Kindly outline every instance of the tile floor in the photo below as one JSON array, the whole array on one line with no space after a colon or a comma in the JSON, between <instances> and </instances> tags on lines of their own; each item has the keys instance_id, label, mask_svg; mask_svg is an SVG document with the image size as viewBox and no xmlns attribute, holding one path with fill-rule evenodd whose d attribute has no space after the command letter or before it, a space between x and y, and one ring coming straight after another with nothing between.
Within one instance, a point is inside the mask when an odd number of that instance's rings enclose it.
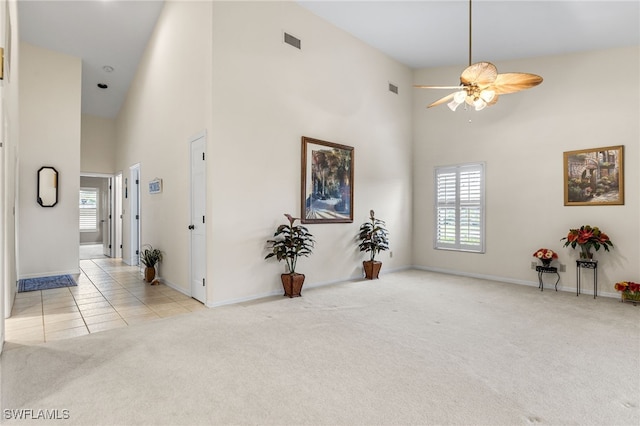
<instances>
[{"instance_id":1,"label":"tile floor","mask_svg":"<svg viewBox=\"0 0 640 426\"><path fill-rule=\"evenodd\" d=\"M204 308L203 304L163 284L152 286L143 280L138 267L127 266L119 259L102 258L80 261L81 274L76 279L79 286L31 292L17 293L11 316L5 321L6 349L13 343L20 345L41 343L74 337L130 325L160 318L183 314Z\"/></svg>"}]
</instances>

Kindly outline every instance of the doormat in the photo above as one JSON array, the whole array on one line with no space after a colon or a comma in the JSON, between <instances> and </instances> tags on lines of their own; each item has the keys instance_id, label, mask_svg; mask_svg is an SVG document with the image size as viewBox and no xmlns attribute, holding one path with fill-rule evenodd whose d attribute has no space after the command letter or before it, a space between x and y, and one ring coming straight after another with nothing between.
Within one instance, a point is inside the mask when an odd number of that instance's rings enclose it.
<instances>
[{"instance_id":1,"label":"doormat","mask_svg":"<svg viewBox=\"0 0 640 426\"><path fill-rule=\"evenodd\" d=\"M74 286L78 286L71 276L72 275L61 275L57 276L41 277L36 278L20 279L18 286L18 292L25 292L43 290Z\"/></svg>"}]
</instances>

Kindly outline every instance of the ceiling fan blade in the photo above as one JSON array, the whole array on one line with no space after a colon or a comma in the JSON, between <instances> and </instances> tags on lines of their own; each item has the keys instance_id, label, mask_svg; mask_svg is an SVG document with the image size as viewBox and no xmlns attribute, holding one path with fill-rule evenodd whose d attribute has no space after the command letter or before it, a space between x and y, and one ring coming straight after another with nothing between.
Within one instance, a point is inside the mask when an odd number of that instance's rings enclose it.
<instances>
[{"instance_id":1,"label":"ceiling fan blade","mask_svg":"<svg viewBox=\"0 0 640 426\"><path fill-rule=\"evenodd\" d=\"M415 88L432 89L448 89L450 90L461 89L461 86L438 86L420 85L414 85Z\"/></svg>"},{"instance_id":2,"label":"ceiling fan blade","mask_svg":"<svg viewBox=\"0 0 640 426\"><path fill-rule=\"evenodd\" d=\"M542 77L534 74L524 73L504 73L498 75L496 79L491 86L494 91L498 94L506 94L513 93L539 85L543 81Z\"/></svg>"},{"instance_id":3,"label":"ceiling fan blade","mask_svg":"<svg viewBox=\"0 0 640 426\"><path fill-rule=\"evenodd\" d=\"M456 93L452 93L430 104L427 108L429 108L440 105L449 101L452 100L455 94Z\"/></svg>"},{"instance_id":4,"label":"ceiling fan blade","mask_svg":"<svg viewBox=\"0 0 640 426\"><path fill-rule=\"evenodd\" d=\"M497 68L492 63L486 62L478 62L467 67L462 73L460 79L461 83L465 85L475 84L478 85L489 85L495 82L498 75Z\"/></svg>"}]
</instances>

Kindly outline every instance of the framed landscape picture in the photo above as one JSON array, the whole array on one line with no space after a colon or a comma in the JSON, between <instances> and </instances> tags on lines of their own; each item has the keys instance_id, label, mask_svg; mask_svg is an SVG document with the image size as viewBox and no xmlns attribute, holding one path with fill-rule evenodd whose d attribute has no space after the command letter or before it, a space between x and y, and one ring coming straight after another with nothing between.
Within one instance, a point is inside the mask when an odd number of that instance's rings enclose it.
<instances>
[{"instance_id":1,"label":"framed landscape picture","mask_svg":"<svg viewBox=\"0 0 640 426\"><path fill-rule=\"evenodd\" d=\"M606 147L564 152L564 206L601 205L624 205L624 199L623 147L624 146L612 146Z\"/></svg>"},{"instance_id":2,"label":"framed landscape picture","mask_svg":"<svg viewBox=\"0 0 640 426\"><path fill-rule=\"evenodd\" d=\"M347 146L302 136L302 150L301 209L301 223L353 223L353 200L354 148Z\"/></svg>"}]
</instances>

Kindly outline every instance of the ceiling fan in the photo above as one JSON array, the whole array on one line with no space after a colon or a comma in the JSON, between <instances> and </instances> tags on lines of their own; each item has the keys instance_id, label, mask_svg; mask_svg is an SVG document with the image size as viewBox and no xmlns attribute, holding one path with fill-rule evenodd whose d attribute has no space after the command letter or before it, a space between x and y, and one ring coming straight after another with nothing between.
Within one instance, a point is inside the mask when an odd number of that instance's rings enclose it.
<instances>
[{"instance_id":1,"label":"ceiling fan","mask_svg":"<svg viewBox=\"0 0 640 426\"><path fill-rule=\"evenodd\" d=\"M459 86L438 86L416 85L415 88L436 89L456 89L456 91L430 104L428 108L440 105L447 102L450 109L454 112L460 104L466 103L474 107L477 112L489 105L493 105L498 101L499 95L513 93L539 85L544 80L539 75L525 73L506 73L498 74L496 66L489 62L480 62L472 64L472 0L469 0L469 66L461 73Z\"/></svg>"}]
</instances>

